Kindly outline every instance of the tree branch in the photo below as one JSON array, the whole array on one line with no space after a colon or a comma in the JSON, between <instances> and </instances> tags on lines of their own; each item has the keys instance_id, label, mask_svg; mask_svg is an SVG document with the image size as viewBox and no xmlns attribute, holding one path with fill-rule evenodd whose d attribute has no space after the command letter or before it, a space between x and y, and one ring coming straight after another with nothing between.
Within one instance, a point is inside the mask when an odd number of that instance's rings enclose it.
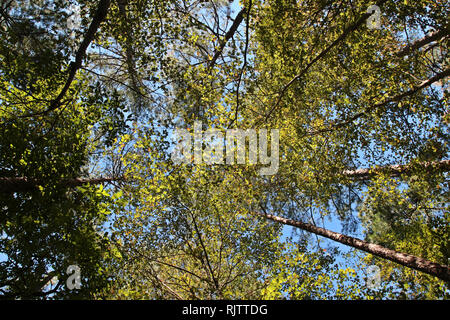
<instances>
[{"instance_id":1,"label":"tree branch","mask_svg":"<svg viewBox=\"0 0 450 320\"><path fill-rule=\"evenodd\" d=\"M133 50L132 48L133 44L133 32L128 19L126 11L126 7L128 4L128 0L118 0L119 13L125 24L125 31L126 35L125 44L125 50L126 62L128 71L130 78L130 82L129 86L133 88L133 92L135 96L136 110L140 110L143 106L141 102L143 95L140 89L141 85L136 69L136 65Z\"/></svg>"},{"instance_id":2,"label":"tree branch","mask_svg":"<svg viewBox=\"0 0 450 320\"><path fill-rule=\"evenodd\" d=\"M379 108L386 106L387 104L400 101L406 97L411 96L423 89L430 86L434 83L439 81L449 76L450 76L450 68L437 74L431 78L414 87L407 91L390 98L389 98L382 102L370 106L363 111L357 113L346 120L332 124L327 128L309 131L307 135L313 135L328 132L343 127L360 118Z\"/></svg>"},{"instance_id":3,"label":"tree branch","mask_svg":"<svg viewBox=\"0 0 450 320\"><path fill-rule=\"evenodd\" d=\"M59 108L62 104L61 101L66 94L72 83L78 70L82 67L82 61L86 54L86 51L88 47L93 40L98 29L101 23L105 20L110 4L110 0L100 0L93 18L91 23L80 46L76 52L75 61L70 63L69 70L69 74L64 86L57 97L51 102L49 108L41 112L26 115L21 117L29 117L39 115L44 115Z\"/></svg>"},{"instance_id":4,"label":"tree branch","mask_svg":"<svg viewBox=\"0 0 450 320\"><path fill-rule=\"evenodd\" d=\"M24 177L0 177L0 193L5 193L24 192L33 191L37 190L39 185L43 185L46 184L42 180ZM110 177L88 178L82 178L66 179L59 183L59 186L65 188L71 188L88 184L93 185L104 183L110 183L116 181L121 181L125 180L125 177Z\"/></svg>"},{"instance_id":5,"label":"tree branch","mask_svg":"<svg viewBox=\"0 0 450 320\"><path fill-rule=\"evenodd\" d=\"M267 121L267 120L271 115L279 106L285 94L290 86L296 81L300 79L307 73L311 66L321 59L333 48L342 41L354 31L358 29L373 13L364 13L351 25L345 29L344 29L343 33L326 48L318 54L315 58L311 60L301 72L294 77L282 88L274 105L266 115L263 121ZM378 1L377 5L382 5L387 0Z\"/></svg>"},{"instance_id":6,"label":"tree branch","mask_svg":"<svg viewBox=\"0 0 450 320\"><path fill-rule=\"evenodd\" d=\"M444 29L439 30L432 33L428 35L409 44L396 53L396 56L401 57L405 56L414 51L434 41L437 41L449 35L449 33L450 33L448 28L444 28Z\"/></svg>"},{"instance_id":7,"label":"tree branch","mask_svg":"<svg viewBox=\"0 0 450 320\"><path fill-rule=\"evenodd\" d=\"M247 65L247 59L249 40L249 28L250 12L252 5L252 0L249 0L248 11L247 9L246 20L246 26L245 35L246 39L245 42L245 46L243 55L244 57L244 61L241 69L239 74L238 81L236 89L236 106L234 119L231 122L228 127L231 127L235 121L237 121L240 104L239 93L241 83L244 72Z\"/></svg>"},{"instance_id":8,"label":"tree branch","mask_svg":"<svg viewBox=\"0 0 450 320\"><path fill-rule=\"evenodd\" d=\"M233 36L237 30L239 26L243 20L246 9L244 7L237 15L233 23L228 31L225 35L224 39L220 42L220 46L214 54L211 60L208 61L208 68L211 69L213 68L218 58L222 53L224 49L226 44Z\"/></svg>"}]
</instances>

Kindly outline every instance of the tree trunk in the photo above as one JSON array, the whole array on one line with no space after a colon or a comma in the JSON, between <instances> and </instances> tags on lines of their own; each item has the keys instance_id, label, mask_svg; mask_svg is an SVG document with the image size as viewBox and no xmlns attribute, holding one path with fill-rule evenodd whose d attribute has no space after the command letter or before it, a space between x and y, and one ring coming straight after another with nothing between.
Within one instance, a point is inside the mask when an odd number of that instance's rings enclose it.
<instances>
[{"instance_id":1,"label":"tree trunk","mask_svg":"<svg viewBox=\"0 0 450 320\"><path fill-rule=\"evenodd\" d=\"M26 177L0 177L0 193L5 193L24 192L33 191L37 190L38 186L44 184L43 181L36 179L30 179ZM65 187L67 188L91 184L91 185L96 184L105 183L124 180L124 177L112 178L114 177L102 177L98 178L79 178L69 179L63 180L60 184L61 187Z\"/></svg>"},{"instance_id":2,"label":"tree trunk","mask_svg":"<svg viewBox=\"0 0 450 320\"><path fill-rule=\"evenodd\" d=\"M381 167L373 168L363 168L351 170L345 170L341 173L346 177L362 179L368 179L379 173L387 173L391 176L398 176L410 172L413 167L412 165L389 165ZM442 160L440 161L427 162L419 164L420 168L423 168L424 170L428 170L444 172L450 172L450 160Z\"/></svg>"},{"instance_id":3,"label":"tree trunk","mask_svg":"<svg viewBox=\"0 0 450 320\"><path fill-rule=\"evenodd\" d=\"M322 228L309 224L268 214L260 213L255 213L258 215L270 220L287 225L290 225L301 229L330 239L357 249L359 249L374 255L394 262L407 267L438 277L438 278L446 281L450 281L450 267L436 263L430 261L422 258L392 250L376 244L371 243Z\"/></svg>"},{"instance_id":4,"label":"tree trunk","mask_svg":"<svg viewBox=\"0 0 450 320\"><path fill-rule=\"evenodd\" d=\"M132 26L129 21L127 15L127 10L128 0L119 0L118 3L119 13L124 22L125 34L126 35L124 47L125 51L125 61L127 66L127 70L130 78L129 81L129 86L133 91L135 106L136 110L140 110L144 107L142 99L145 95L140 88L142 87L138 74L135 61L133 47L133 30Z\"/></svg>"},{"instance_id":5,"label":"tree trunk","mask_svg":"<svg viewBox=\"0 0 450 320\"><path fill-rule=\"evenodd\" d=\"M59 108L62 104L62 100L66 94L70 87L74 79L77 72L82 66L82 62L86 54L86 51L90 44L94 39L96 33L99 28L101 23L105 20L110 6L110 0L100 0L90 25L81 44L76 53L75 61L70 63L69 74L64 86L57 97L51 103L49 107L45 110L41 112L29 114L22 117L27 117L39 115L44 115Z\"/></svg>"}]
</instances>

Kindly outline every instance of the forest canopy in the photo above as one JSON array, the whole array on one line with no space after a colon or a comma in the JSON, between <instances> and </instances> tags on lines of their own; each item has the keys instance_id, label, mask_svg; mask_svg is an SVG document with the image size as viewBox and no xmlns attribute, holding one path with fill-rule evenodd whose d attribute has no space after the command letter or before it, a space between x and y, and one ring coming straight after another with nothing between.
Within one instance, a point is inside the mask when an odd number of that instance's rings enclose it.
<instances>
[{"instance_id":1,"label":"forest canopy","mask_svg":"<svg viewBox=\"0 0 450 320\"><path fill-rule=\"evenodd\" d=\"M370 2L357 0L94 0L0 0L0 299L448 299L450 294L449 125L449 66L450 2L442 0L382 0Z\"/></svg>"}]
</instances>

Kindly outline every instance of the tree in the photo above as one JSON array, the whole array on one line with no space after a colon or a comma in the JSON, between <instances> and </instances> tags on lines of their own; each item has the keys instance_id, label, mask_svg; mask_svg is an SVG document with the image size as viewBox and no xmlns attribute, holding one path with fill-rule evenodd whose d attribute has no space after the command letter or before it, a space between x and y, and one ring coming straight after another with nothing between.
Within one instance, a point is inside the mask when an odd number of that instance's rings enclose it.
<instances>
[{"instance_id":1,"label":"tree","mask_svg":"<svg viewBox=\"0 0 450 320\"><path fill-rule=\"evenodd\" d=\"M440 1L376 1L381 13L379 30L366 22L374 16L364 1L322 1L310 0L242 1L237 8L226 1L78 0L71 3L82 13L80 25L64 29L66 18L72 14L60 1L29 5L15 1L1 4L0 77L0 148L1 250L10 260L2 263L0 288L7 298L37 297L158 298L178 299L263 297L300 299L351 298L443 298L448 294L448 73L449 5ZM192 132L196 121L202 123L202 130L213 128L223 133L228 129L280 129L279 168L275 175L259 176L260 165L177 163L171 158L176 127ZM361 274L335 262L341 250L330 248L330 257L321 250L320 236L366 251L360 262L380 265L385 285L377 294L363 287ZM69 293L59 285L47 292L45 285L56 273L62 284L65 265L77 261L86 271L84 291ZM326 219L341 220L343 232L332 231L318 225ZM299 231L287 242L284 225L294 225ZM24 269L27 276L17 281Z\"/></svg>"},{"instance_id":2,"label":"tree","mask_svg":"<svg viewBox=\"0 0 450 320\"><path fill-rule=\"evenodd\" d=\"M430 249L420 244L427 231L417 232L423 228L445 233L446 218L443 214L448 206L446 181L448 168L438 173L437 168L420 166L423 161L440 161L448 157L447 128L448 84L447 48L448 24L444 17L449 7L438 2L428 3L395 3L387 1L378 4L382 11L381 30L368 30L362 19L367 9L364 3L334 3L279 1L276 5L263 3L254 10L255 22L254 68L256 76L250 75L247 108L239 107L243 119L249 119L258 114L255 124L283 128L280 141L284 141L285 157L277 178L277 186L282 184L289 194L302 194L298 200L291 197L282 198L288 203L293 201L291 217L297 220L305 219L306 214L299 214L300 208L306 213L311 206L320 208L320 215L335 214L346 222L351 231L356 204L367 231L378 235L368 237L369 241L425 257L444 265L448 263L446 249L448 242L445 237L436 242L437 247ZM446 287L444 283L420 275L413 280L409 275L401 280L410 284L421 277L424 287ZM401 167L406 165L413 170L388 178L382 167ZM408 206L419 185L422 202L413 214ZM363 166L372 168L372 176L360 176L361 180L355 175ZM387 190L399 195L395 209L386 195ZM428 297L442 296L443 292L440 288ZM403 223L406 216L411 217L411 222ZM280 211L280 216L287 216L286 211Z\"/></svg>"},{"instance_id":3,"label":"tree","mask_svg":"<svg viewBox=\"0 0 450 320\"><path fill-rule=\"evenodd\" d=\"M0 198L1 208L1 231L0 250L2 257L0 264L0 289L4 298L13 299L87 297L107 284L107 274L101 267L107 259L108 239L99 232L108 214L104 205L108 195L101 186L83 183L83 188L67 188L65 184L81 185L82 177L87 177L89 161L99 142L106 143L108 138L102 131L102 126L115 119L107 113L112 106L119 112L120 99L112 93L106 98L102 96L105 92L83 76L78 76L75 84L73 80L82 60L86 47L92 39L96 27L91 27L78 51L75 64L69 64L69 75L67 79L65 68L71 42L54 31L64 22L61 3L53 2L54 11L45 11L39 20L35 11L42 12L43 8L9 2L7 6L2 8L2 14L1 67L2 80L0 90L0 99L2 106L0 113L0 168L3 185ZM65 282L68 276L67 269L71 264L81 267L83 287L73 291L67 290ZM98 19L98 11L93 19Z\"/></svg>"}]
</instances>

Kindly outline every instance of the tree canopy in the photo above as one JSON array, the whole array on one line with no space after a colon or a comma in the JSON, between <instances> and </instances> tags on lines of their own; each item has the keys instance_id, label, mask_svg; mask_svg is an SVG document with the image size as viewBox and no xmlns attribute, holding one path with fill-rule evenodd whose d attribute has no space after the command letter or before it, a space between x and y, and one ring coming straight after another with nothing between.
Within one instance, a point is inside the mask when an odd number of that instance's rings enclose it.
<instances>
[{"instance_id":1,"label":"tree canopy","mask_svg":"<svg viewBox=\"0 0 450 320\"><path fill-rule=\"evenodd\" d=\"M235 0L95 0L7 0L0 3L0 296L5 299L447 299L450 293L449 136L449 2L440 0L381 0L370 3L358 0ZM81 285L71 289L69 266L79 266ZM379 269L377 286L372 286L368 266ZM184 150L181 158L174 157L180 147Z\"/></svg>"}]
</instances>

